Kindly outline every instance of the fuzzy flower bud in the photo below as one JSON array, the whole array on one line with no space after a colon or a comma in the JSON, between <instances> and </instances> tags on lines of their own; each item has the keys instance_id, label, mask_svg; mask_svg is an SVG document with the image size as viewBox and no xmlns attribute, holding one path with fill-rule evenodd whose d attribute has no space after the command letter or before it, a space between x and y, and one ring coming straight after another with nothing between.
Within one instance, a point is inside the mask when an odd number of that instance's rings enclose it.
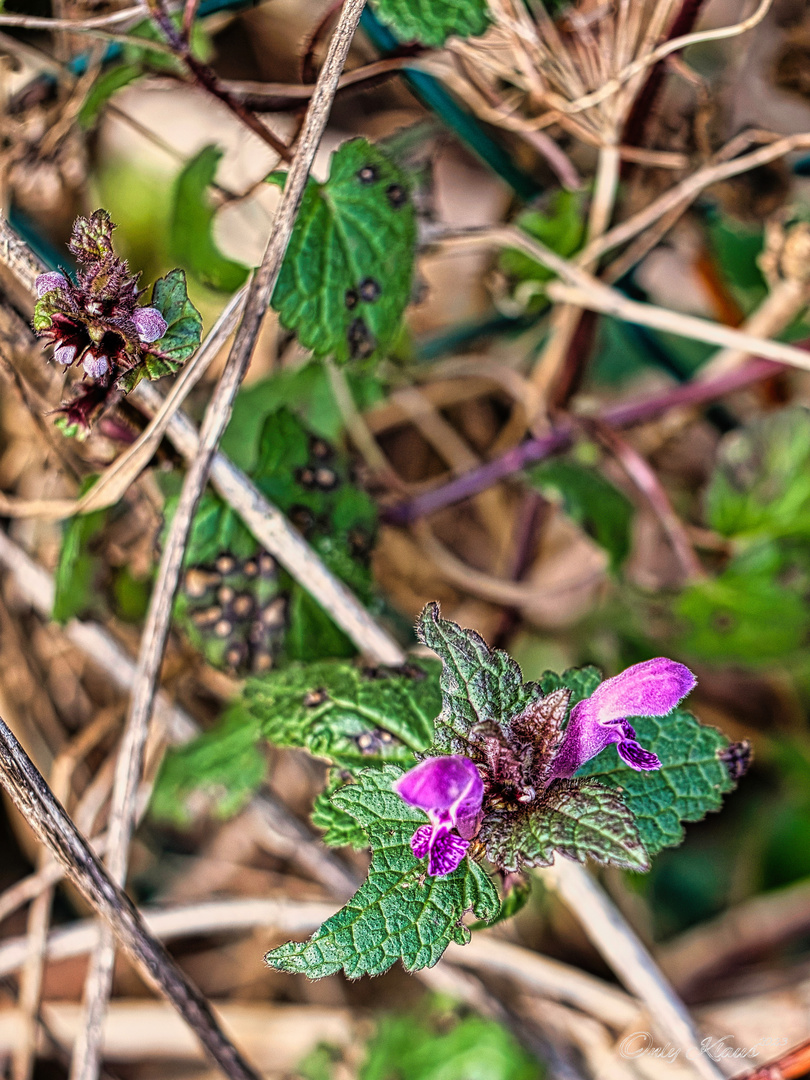
<instances>
[{"instance_id":1,"label":"fuzzy flower bud","mask_svg":"<svg viewBox=\"0 0 810 1080\"><path fill-rule=\"evenodd\" d=\"M38 297L42 297L47 293L56 289L65 288L68 284L68 280L64 275L58 272L48 272L40 275L36 278L35 285Z\"/></svg>"},{"instance_id":2,"label":"fuzzy flower bud","mask_svg":"<svg viewBox=\"0 0 810 1080\"><path fill-rule=\"evenodd\" d=\"M66 366L71 365L76 358L77 350L76 346L68 344L60 345L54 350L54 360Z\"/></svg>"},{"instance_id":3,"label":"fuzzy flower bud","mask_svg":"<svg viewBox=\"0 0 810 1080\"><path fill-rule=\"evenodd\" d=\"M158 340L164 336L167 330L167 323L158 310L151 307L137 307L133 313L132 317L140 340L145 343L150 343Z\"/></svg>"}]
</instances>

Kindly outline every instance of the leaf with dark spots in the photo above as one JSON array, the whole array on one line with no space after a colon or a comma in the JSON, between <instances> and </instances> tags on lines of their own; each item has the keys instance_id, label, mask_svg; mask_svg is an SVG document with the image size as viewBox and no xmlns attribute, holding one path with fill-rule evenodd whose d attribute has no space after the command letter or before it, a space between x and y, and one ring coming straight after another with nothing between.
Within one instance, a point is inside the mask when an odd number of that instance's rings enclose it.
<instances>
[{"instance_id":1,"label":"leaf with dark spots","mask_svg":"<svg viewBox=\"0 0 810 1080\"><path fill-rule=\"evenodd\" d=\"M416 218L407 177L382 150L361 138L343 144L332 157L329 179L324 184L309 179L272 300L283 326L295 332L300 342L318 357L333 356L338 363L372 360L383 355L397 334L405 308L410 298L416 235ZM270 182L283 184L283 174L272 174Z\"/></svg>"}]
</instances>

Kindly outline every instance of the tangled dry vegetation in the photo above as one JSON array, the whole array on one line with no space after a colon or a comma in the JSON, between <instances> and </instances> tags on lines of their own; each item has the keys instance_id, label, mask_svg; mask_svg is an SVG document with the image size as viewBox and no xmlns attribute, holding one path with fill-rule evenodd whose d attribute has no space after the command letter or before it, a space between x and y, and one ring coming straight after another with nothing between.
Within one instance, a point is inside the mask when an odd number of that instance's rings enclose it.
<instances>
[{"instance_id":1,"label":"tangled dry vegetation","mask_svg":"<svg viewBox=\"0 0 810 1080\"><path fill-rule=\"evenodd\" d=\"M810 705L806 577L807 342L810 8L801 0L578 0L569 4L491 0L487 31L434 46L382 42L380 21L360 24L363 2L143 5L17 2L0 12L2 117L0 257L0 684L2 810L0 844L0 1063L10 1077L210 1077L214 1064L229 1077L530 1076L609 1080L796 1077L807 1074L810 900L807 710ZM368 856L324 846L308 818L326 770L297 750L265 747L268 780L225 821L217 813L233 792L195 791L183 804L183 825L150 812L151 792L166 752L211 727L239 694L244 678L301 659L321 629L308 596L332 617L322 656L361 654L370 665L401 666L413 644L409 628L427 601L517 657L527 678L593 661L608 672L661 652L685 658L699 675L696 708L704 721L756 746L757 766L727 813L690 827L684 848L664 853L646 885L617 869L590 875L572 862L535 873L535 894L517 919L481 933L414 977L396 967L373 982L285 975L261 964L269 947L309 934L355 890ZM418 256L406 326L367 367L376 339L355 319L348 366L318 358L268 309L309 171L325 178L329 152L356 135L392 148L414 179ZM206 334L179 376L113 396L86 441L68 439L52 420L76 380L48 359L31 328L38 274L63 262L72 220L104 204L119 225L118 247L150 283L172 266L184 266ZM743 488L756 473L789 520L750 529L770 545L757 556L706 512L706 491L721 462ZM262 423L284 406L310 431L296 481L325 502L321 518L283 487L262 487L253 453ZM367 1052L405 1054L381 1015L418 1016L432 1060L374 1072ZM452 1032L478 1015L510 1031L496 1051L491 1029L458 1029L479 1059L438 1069ZM351 569L336 569L334 509L343 490L367 499L345 530ZM205 537L194 507L205 490L219 529ZM784 415L793 426L772 436L755 425ZM290 169L283 191L263 179L280 164Z\"/></svg>"}]
</instances>

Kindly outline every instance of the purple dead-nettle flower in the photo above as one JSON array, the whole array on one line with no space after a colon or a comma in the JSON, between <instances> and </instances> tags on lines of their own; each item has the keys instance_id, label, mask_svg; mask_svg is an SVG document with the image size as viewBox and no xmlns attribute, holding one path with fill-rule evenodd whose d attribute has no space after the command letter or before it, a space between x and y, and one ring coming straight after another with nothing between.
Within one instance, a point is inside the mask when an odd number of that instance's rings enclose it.
<instances>
[{"instance_id":1,"label":"purple dead-nettle flower","mask_svg":"<svg viewBox=\"0 0 810 1080\"><path fill-rule=\"evenodd\" d=\"M584 764L611 743L616 743L619 755L627 765L636 770L656 770L662 766L658 757L641 746L627 717L658 717L667 715L696 685L696 678L685 665L660 657L631 666L616 676L601 683L590 697L578 703L573 709L560 746L551 765L550 778L570 778Z\"/></svg>"},{"instance_id":2,"label":"purple dead-nettle flower","mask_svg":"<svg viewBox=\"0 0 810 1080\"><path fill-rule=\"evenodd\" d=\"M90 217L76 219L69 247L77 262L75 282L59 271L40 274L35 283L39 299L35 310L34 329L54 346L53 360L66 366L81 365L87 380L79 396L59 410L67 424L78 434L87 434L94 417L113 397L115 388L125 391L136 383L145 366L152 343L160 340L167 332L167 323L156 308L137 306L141 292L137 286L137 275L130 275L127 263L116 255L112 243L113 224L105 210L98 210Z\"/></svg>"},{"instance_id":3,"label":"purple dead-nettle flower","mask_svg":"<svg viewBox=\"0 0 810 1080\"><path fill-rule=\"evenodd\" d=\"M416 830L411 840L411 847L417 860L428 857L428 874L432 876L445 876L453 872L459 865L471 840L477 833L480 823L484 786L477 768L469 758L461 756L444 756L425 760L403 776L395 785L396 791L406 803L425 811L431 821Z\"/></svg>"}]
</instances>

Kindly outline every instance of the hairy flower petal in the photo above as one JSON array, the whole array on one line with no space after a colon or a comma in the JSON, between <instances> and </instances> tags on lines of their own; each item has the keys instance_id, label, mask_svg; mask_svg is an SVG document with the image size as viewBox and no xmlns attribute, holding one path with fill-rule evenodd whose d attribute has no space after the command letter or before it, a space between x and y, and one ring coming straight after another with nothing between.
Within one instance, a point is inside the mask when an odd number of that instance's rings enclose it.
<instances>
[{"instance_id":1,"label":"hairy flower petal","mask_svg":"<svg viewBox=\"0 0 810 1080\"><path fill-rule=\"evenodd\" d=\"M35 285L38 297L42 297L47 293L59 288L63 288L68 285L68 280L64 275L58 272L48 272L40 275L36 278Z\"/></svg>"},{"instance_id":2,"label":"hairy flower petal","mask_svg":"<svg viewBox=\"0 0 810 1080\"><path fill-rule=\"evenodd\" d=\"M135 309L132 317L140 340L145 343L150 343L158 340L164 336L167 330L167 323L161 314L156 308L148 307L140 307Z\"/></svg>"},{"instance_id":3,"label":"hairy flower petal","mask_svg":"<svg viewBox=\"0 0 810 1080\"><path fill-rule=\"evenodd\" d=\"M404 801L425 811L436 822L449 822L451 827L457 827L464 836L480 813L484 790L483 782L475 765L469 758L461 756L445 756L425 760L407 773L396 783L396 790Z\"/></svg>"},{"instance_id":4,"label":"hairy flower petal","mask_svg":"<svg viewBox=\"0 0 810 1080\"><path fill-rule=\"evenodd\" d=\"M619 755L630 767L641 771L661 768L659 759L641 746L636 739L636 732L626 717L639 716L665 716L695 687L696 679L685 665L660 657L630 667L618 675L601 683L592 696L578 703L572 711L560 748L552 764L549 779L571 777L585 763L612 743L616 743Z\"/></svg>"},{"instance_id":5,"label":"hairy flower petal","mask_svg":"<svg viewBox=\"0 0 810 1080\"><path fill-rule=\"evenodd\" d=\"M483 782L475 765L470 759L462 756L445 756L425 760L398 780L394 788L404 801L425 811L430 819L430 823L422 826L414 833L410 844L417 859L429 856L428 873L433 876L443 876L455 870L463 857L470 840L478 830L484 791Z\"/></svg>"},{"instance_id":6,"label":"hairy flower petal","mask_svg":"<svg viewBox=\"0 0 810 1080\"><path fill-rule=\"evenodd\" d=\"M83 368L87 375L97 380L102 378L106 375L110 368L109 360L106 355L97 355L91 351L87 351L83 360Z\"/></svg>"},{"instance_id":7,"label":"hairy flower petal","mask_svg":"<svg viewBox=\"0 0 810 1080\"><path fill-rule=\"evenodd\" d=\"M57 362L67 366L72 364L76 358L77 350L76 346L70 344L57 346L53 353L54 358Z\"/></svg>"}]
</instances>

